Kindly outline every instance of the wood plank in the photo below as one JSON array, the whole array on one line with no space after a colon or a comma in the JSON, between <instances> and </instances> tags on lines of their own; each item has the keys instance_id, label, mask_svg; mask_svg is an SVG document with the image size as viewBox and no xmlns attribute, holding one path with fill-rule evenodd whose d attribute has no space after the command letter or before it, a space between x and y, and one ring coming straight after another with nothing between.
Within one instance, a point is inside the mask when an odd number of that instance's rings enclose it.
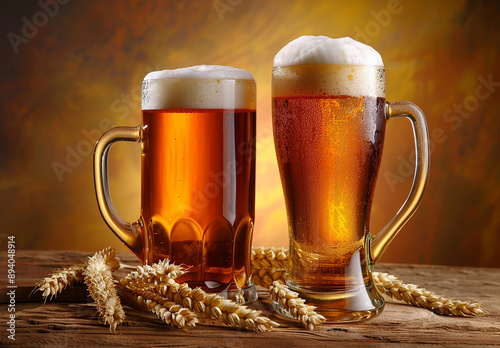
<instances>
[{"instance_id":1,"label":"wood plank","mask_svg":"<svg viewBox=\"0 0 500 348\"><path fill-rule=\"evenodd\" d=\"M427 344L444 344L462 346L500 346L500 269L494 269L414 265L379 264L375 270L393 273L403 280L421 285L442 295L455 298L481 300L487 314L480 317L462 318L439 316L428 311L389 300L384 311L380 316L366 322L354 324L327 324L310 333L295 323L278 317L271 308L265 289L259 288L259 300L249 306L278 322L282 326L269 333L258 334L223 326L211 320L200 318L202 322L187 332L167 326L150 314L126 306L127 322L117 329L117 334L113 334L100 322L94 306L83 285L65 290L67 298L62 296L45 304L33 297L25 298L22 292L16 293L16 341L9 340L5 328L0 335L1 346L13 344L24 346L107 346L126 347L134 345L162 347L173 346L228 347L241 346L277 346L300 347L311 344L315 347L331 346L336 343L346 346L380 346L390 344L408 345ZM20 251L16 256L16 278L19 289L31 290L34 284L53 269L77 263L92 253L87 252L45 251ZM0 261L2 286L0 295L5 299L6 259ZM7 305L3 303L0 313L0 321L5 323L8 319ZM121 261L129 263L138 263L131 254L119 254Z\"/></svg>"}]
</instances>

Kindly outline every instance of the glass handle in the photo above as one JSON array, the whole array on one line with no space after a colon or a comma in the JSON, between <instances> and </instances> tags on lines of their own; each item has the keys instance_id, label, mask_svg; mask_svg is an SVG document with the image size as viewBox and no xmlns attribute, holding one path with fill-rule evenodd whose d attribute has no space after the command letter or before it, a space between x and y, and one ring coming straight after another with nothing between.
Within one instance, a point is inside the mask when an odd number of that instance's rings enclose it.
<instances>
[{"instance_id":1,"label":"glass handle","mask_svg":"<svg viewBox=\"0 0 500 348\"><path fill-rule=\"evenodd\" d=\"M374 236L371 245L371 261L372 265L377 262L400 230L412 216L418 208L428 181L430 166L430 152L428 131L425 116L418 106L410 102L400 101L386 104L386 119L389 120L395 117L405 117L409 119L412 125L415 140L416 160L415 172L412 186L409 194L403 205L394 217L378 234Z\"/></svg>"},{"instance_id":2,"label":"glass handle","mask_svg":"<svg viewBox=\"0 0 500 348\"><path fill-rule=\"evenodd\" d=\"M94 182L97 201L102 217L109 227L115 234L139 259L143 260L143 246L142 229L139 222L130 223L123 220L117 213L112 203L109 189L108 172L108 160L109 150L112 144L118 141L141 142L141 129L140 125L136 127L119 127L113 128L104 133L98 141L95 148L94 155Z\"/></svg>"}]
</instances>

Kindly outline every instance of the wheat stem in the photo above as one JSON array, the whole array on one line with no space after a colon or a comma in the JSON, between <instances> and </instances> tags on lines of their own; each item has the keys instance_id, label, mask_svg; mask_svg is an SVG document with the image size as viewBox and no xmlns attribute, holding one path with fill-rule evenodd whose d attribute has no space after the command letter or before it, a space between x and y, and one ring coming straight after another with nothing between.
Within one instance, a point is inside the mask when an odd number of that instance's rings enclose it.
<instances>
[{"instance_id":1,"label":"wheat stem","mask_svg":"<svg viewBox=\"0 0 500 348\"><path fill-rule=\"evenodd\" d=\"M406 284L394 276L387 273L374 272L372 273L375 285L380 292L390 297L407 303L416 306L428 309L438 314L453 316L470 316L481 315L485 313L481 308L480 302L470 302L452 299L437 295L432 292L413 284Z\"/></svg>"}]
</instances>

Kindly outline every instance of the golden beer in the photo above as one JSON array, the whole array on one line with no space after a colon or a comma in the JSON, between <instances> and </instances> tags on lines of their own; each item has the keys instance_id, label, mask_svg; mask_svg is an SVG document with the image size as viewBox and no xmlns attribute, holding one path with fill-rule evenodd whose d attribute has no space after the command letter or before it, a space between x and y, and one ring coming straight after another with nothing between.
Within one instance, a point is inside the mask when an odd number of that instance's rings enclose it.
<instances>
[{"instance_id":1,"label":"golden beer","mask_svg":"<svg viewBox=\"0 0 500 348\"><path fill-rule=\"evenodd\" d=\"M192 286L200 286L215 291L225 290L234 278L245 284L251 276L250 258L255 208L255 110L210 110L177 109L173 110L143 110L142 203L141 220L150 246L146 259L153 263L165 258L189 267L189 272L179 278L179 282L187 282Z\"/></svg>"},{"instance_id":2,"label":"golden beer","mask_svg":"<svg viewBox=\"0 0 500 348\"><path fill-rule=\"evenodd\" d=\"M273 127L276 152L287 211L290 246L289 265L286 279L287 285L321 313L329 322L352 322L374 317L383 310L384 302L373 283L371 269L403 226L417 209L427 182L430 153L425 117L417 106L408 102L387 103L385 99L385 71L381 55L370 47L349 38L332 39L324 36L302 36L283 47L275 57L272 76L273 88ZM383 148L386 120L397 117L407 117L413 126L417 155L414 182L408 198L393 219L373 238L369 228L370 211ZM291 316L279 303L273 301L273 307L282 315Z\"/></svg>"},{"instance_id":3,"label":"golden beer","mask_svg":"<svg viewBox=\"0 0 500 348\"><path fill-rule=\"evenodd\" d=\"M381 158L385 129L384 98L359 97L324 95L326 96L278 97L273 98L273 124L275 131L276 150L287 209L290 237L290 252L291 272L288 279L291 285L302 288L309 288L318 291L333 291L345 288L350 276L346 269L356 251L361 251L358 257L365 264L364 246L375 182Z\"/></svg>"}]
</instances>

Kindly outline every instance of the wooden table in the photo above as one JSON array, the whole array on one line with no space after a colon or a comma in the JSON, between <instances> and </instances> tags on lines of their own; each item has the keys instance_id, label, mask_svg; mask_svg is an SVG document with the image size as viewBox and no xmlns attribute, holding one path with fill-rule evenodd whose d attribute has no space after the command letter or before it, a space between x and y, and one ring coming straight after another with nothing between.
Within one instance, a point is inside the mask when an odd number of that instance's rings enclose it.
<instances>
[{"instance_id":1,"label":"wooden table","mask_svg":"<svg viewBox=\"0 0 500 348\"><path fill-rule=\"evenodd\" d=\"M412 346L419 344L445 344L457 346L500 346L500 269L388 264L377 265L376 270L392 273L404 281L417 284L444 296L460 299L480 300L488 314L478 317L468 318L439 316L427 310L410 306L388 299L384 312L380 316L365 322L353 324L324 324L311 333L294 322L281 319L273 312L265 289L259 287L259 300L249 306L260 310L281 325L272 332L259 334L226 327L213 321L203 319L197 326L187 332L168 326L149 313L125 307L127 318L125 324L119 327L114 335L99 321L96 309L88 295L85 286L76 286L67 289L54 300L43 303L40 292L29 295L36 282L54 269L77 263L93 253L72 251L16 251L15 341L9 339L5 324L9 320L7 278L7 252L0 258L0 296L2 329L0 333L0 346L14 345L25 347L52 346L62 347L99 346L127 347L131 346L146 347L177 347L182 346L205 347L281 347L329 347L337 344L341 346L379 346L393 344ZM131 254L126 253L117 255L124 262L138 264Z\"/></svg>"}]
</instances>

